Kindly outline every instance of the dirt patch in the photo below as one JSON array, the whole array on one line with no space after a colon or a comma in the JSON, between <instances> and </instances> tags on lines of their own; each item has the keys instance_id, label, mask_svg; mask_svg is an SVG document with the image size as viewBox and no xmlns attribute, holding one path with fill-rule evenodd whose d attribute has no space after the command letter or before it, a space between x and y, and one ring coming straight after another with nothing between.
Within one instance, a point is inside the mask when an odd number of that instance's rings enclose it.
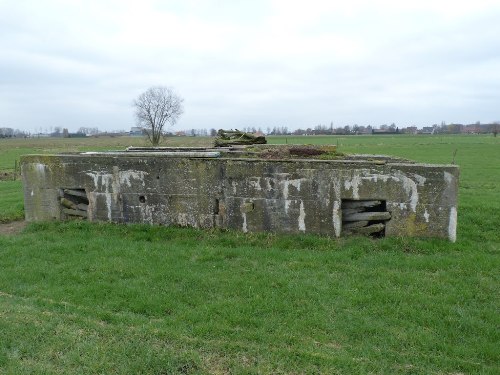
<instances>
[{"instance_id":1,"label":"dirt patch","mask_svg":"<svg viewBox=\"0 0 500 375\"><path fill-rule=\"evenodd\" d=\"M332 145L325 145L321 146L313 145L305 145L301 146L293 145L274 145L270 146L260 147L260 151L252 153L263 159L288 159L292 158L299 159L317 159L324 160L335 159L345 155L336 151L336 146ZM255 155L250 156L255 157Z\"/></svg>"},{"instance_id":2,"label":"dirt patch","mask_svg":"<svg viewBox=\"0 0 500 375\"><path fill-rule=\"evenodd\" d=\"M14 180L18 178L17 174L16 174L13 172L4 171L0 171L0 181L9 181Z\"/></svg>"},{"instance_id":3,"label":"dirt patch","mask_svg":"<svg viewBox=\"0 0 500 375\"><path fill-rule=\"evenodd\" d=\"M4 223L0 223L0 235L15 235L19 233L26 227L27 223L24 221L14 221L16 222Z\"/></svg>"},{"instance_id":4,"label":"dirt patch","mask_svg":"<svg viewBox=\"0 0 500 375\"><path fill-rule=\"evenodd\" d=\"M309 147L305 147L295 146L296 147L291 147L289 150L290 155L302 157L309 157L314 156L321 155L326 153L327 152L318 148Z\"/></svg>"}]
</instances>

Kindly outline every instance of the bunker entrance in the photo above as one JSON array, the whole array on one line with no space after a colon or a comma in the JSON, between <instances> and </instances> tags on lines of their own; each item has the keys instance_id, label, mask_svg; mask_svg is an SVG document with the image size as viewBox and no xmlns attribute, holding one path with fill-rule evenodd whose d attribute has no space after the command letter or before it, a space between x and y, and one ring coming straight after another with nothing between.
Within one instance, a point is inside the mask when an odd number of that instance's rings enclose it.
<instances>
[{"instance_id":1,"label":"bunker entrance","mask_svg":"<svg viewBox=\"0 0 500 375\"><path fill-rule=\"evenodd\" d=\"M342 200L341 206L342 214L342 230L345 235L365 235L377 238L384 237L386 223L390 220L391 215L386 208L386 201L382 200Z\"/></svg>"},{"instance_id":2,"label":"bunker entrance","mask_svg":"<svg viewBox=\"0 0 500 375\"><path fill-rule=\"evenodd\" d=\"M74 189L64 188L60 190L60 203L62 212L64 218L69 219L88 219L88 209L89 201L85 189Z\"/></svg>"}]
</instances>

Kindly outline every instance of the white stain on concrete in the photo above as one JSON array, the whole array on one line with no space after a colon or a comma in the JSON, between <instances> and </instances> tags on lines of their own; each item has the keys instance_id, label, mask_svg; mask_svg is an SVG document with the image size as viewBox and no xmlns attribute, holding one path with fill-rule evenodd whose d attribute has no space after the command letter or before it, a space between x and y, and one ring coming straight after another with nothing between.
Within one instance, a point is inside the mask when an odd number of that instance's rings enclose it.
<instances>
[{"instance_id":1,"label":"white stain on concrete","mask_svg":"<svg viewBox=\"0 0 500 375\"><path fill-rule=\"evenodd\" d=\"M120 171L118 169L114 169L114 173L88 172L85 174L93 179L94 185L96 190L103 193L105 196L108 220L112 221L112 213L113 199L115 204L118 204L118 194L121 190L121 186L125 185L131 188L132 180L138 180L145 186L144 178L148 173L144 171L136 171L132 170ZM149 222L149 218L144 221Z\"/></svg>"},{"instance_id":2,"label":"white stain on concrete","mask_svg":"<svg viewBox=\"0 0 500 375\"><path fill-rule=\"evenodd\" d=\"M34 167L38 174L42 175L43 177L45 174L46 168L46 164L36 163L35 162Z\"/></svg>"},{"instance_id":3,"label":"white stain on concrete","mask_svg":"<svg viewBox=\"0 0 500 375\"><path fill-rule=\"evenodd\" d=\"M372 182L378 182L379 175L375 174L373 174L365 173L362 178L362 180L366 180Z\"/></svg>"},{"instance_id":4,"label":"white stain on concrete","mask_svg":"<svg viewBox=\"0 0 500 375\"><path fill-rule=\"evenodd\" d=\"M415 182L409 178L405 178L403 181L405 191L410 195L410 206L413 212L416 212L416 208L418 203L419 197L417 186Z\"/></svg>"},{"instance_id":5,"label":"white stain on concrete","mask_svg":"<svg viewBox=\"0 0 500 375\"><path fill-rule=\"evenodd\" d=\"M334 199L336 200L340 200L341 198L341 183L339 179L338 178L334 178L332 182L334 193Z\"/></svg>"},{"instance_id":6,"label":"white stain on concrete","mask_svg":"<svg viewBox=\"0 0 500 375\"><path fill-rule=\"evenodd\" d=\"M140 210L142 218L142 221L145 223L153 224L153 214L155 210L154 206L150 206L150 205L145 204L140 206Z\"/></svg>"},{"instance_id":7,"label":"white stain on concrete","mask_svg":"<svg viewBox=\"0 0 500 375\"><path fill-rule=\"evenodd\" d=\"M290 203L293 201L291 200L286 199L285 202L285 213L288 214L288 209L289 211Z\"/></svg>"},{"instance_id":8,"label":"white stain on concrete","mask_svg":"<svg viewBox=\"0 0 500 375\"><path fill-rule=\"evenodd\" d=\"M416 174L411 175L416 179L410 178L400 171L396 171L393 175L378 174L367 174L361 179L365 180L369 180L375 182L380 179L385 183L390 180L391 180L401 185L408 196L410 208L415 212L419 201L419 197L418 186L424 186L427 179L423 176ZM407 208L405 203L400 203L400 209L405 209ZM349 187L354 184L350 181L345 181L346 188L348 188L347 184L349 183ZM353 196L354 194L354 186L353 188Z\"/></svg>"},{"instance_id":9,"label":"white stain on concrete","mask_svg":"<svg viewBox=\"0 0 500 375\"><path fill-rule=\"evenodd\" d=\"M444 171L444 179L447 184L451 184L453 182L454 178L454 176L450 173L446 171Z\"/></svg>"},{"instance_id":10,"label":"white stain on concrete","mask_svg":"<svg viewBox=\"0 0 500 375\"><path fill-rule=\"evenodd\" d=\"M109 221L113 220L112 219L112 197L111 193L116 190L114 189L119 187L117 183L113 184L113 176L112 174L97 172L87 172L86 174L93 179L96 190L104 190L103 193L105 196L107 211L107 216Z\"/></svg>"},{"instance_id":11,"label":"white stain on concrete","mask_svg":"<svg viewBox=\"0 0 500 375\"><path fill-rule=\"evenodd\" d=\"M448 237L451 242L455 242L456 240L457 219L457 211L456 207L451 207L449 216Z\"/></svg>"},{"instance_id":12,"label":"white stain on concrete","mask_svg":"<svg viewBox=\"0 0 500 375\"><path fill-rule=\"evenodd\" d=\"M275 184L275 180L274 179L269 177L265 177L264 179L266 184L266 189L267 191L271 191L272 189L271 181L273 181Z\"/></svg>"},{"instance_id":13,"label":"white stain on concrete","mask_svg":"<svg viewBox=\"0 0 500 375\"><path fill-rule=\"evenodd\" d=\"M105 195L106 199L107 210L108 216L108 220L111 221L112 219L112 209L111 204L112 198L110 193L106 193Z\"/></svg>"},{"instance_id":14,"label":"white stain on concrete","mask_svg":"<svg viewBox=\"0 0 500 375\"><path fill-rule=\"evenodd\" d=\"M294 180L286 180L282 181L283 185L283 195L285 200L287 200L289 195L289 187L292 186L296 188L299 193L301 188L301 183L302 179L296 179Z\"/></svg>"},{"instance_id":15,"label":"white stain on concrete","mask_svg":"<svg viewBox=\"0 0 500 375\"><path fill-rule=\"evenodd\" d=\"M91 221L93 221L94 217L94 212L96 209L96 197L97 193L91 192L90 191L87 195L89 201L87 213L88 213L88 219Z\"/></svg>"},{"instance_id":16,"label":"white stain on concrete","mask_svg":"<svg viewBox=\"0 0 500 375\"><path fill-rule=\"evenodd\" d=\"M99 185L98 186L100 174L98 173L87 172L86 175L90 176L93 179L94 185L95 188L98 189Z\"/></svg>"},{"instance_id":17,"label":"white stain on concrete","mask_svg":"<svg viewBox=\"0 0 500 375\"><path fill-rule=\"evenodd\" d=\"M242 220L243 218L242 230L245 234L246 233L248 232L247 221L246 212L242 212Z\"/></svg>"},{"instance_id":18,"label":"white stain on concrete","mask_svg":"<svg viewBox=\"0 0 500 375\"><path fill-rule=\"evenodd\" d=\"M425 182L426 182L426 178L423 176L417 174L413 174L413 175L419 186L424 186Z\"/></svg>"},{"instance_id":19,"label":"white stain on concrete","mask_svg":"<svg viewBox=\"0 0 500 375\"><path fill-rule=\"evenodd\" d=\"M177 216L177 221L178 225L183 226L188 226L189 224L189 219L187 214L185 213L179 213Z\"/></svg>"},{"instance_id":20,"label":"white stain on concrete","mask_svg":"<svg viewBox=\"0 0 500 375\"><path fill-rule=\"evenodd\" d=\"M341 213L341 180L335 177L332 181L334 195L333 197L334 201L332 213L332 221L334 228L335 235L338 237L341 235L341 224L342 220Z\"/></svg>"},{"instance_id":21,"label":"white stain on concrete","mask_svg":"<svg viewBox=\"0 0 500 375\"><path fill-rule=\"evenodd\" d=\"M403 188L408 196L410 203L410 207L413 212L416 212L416 208L418 204L419 199L419 195L417 185L415 181L403 174L403 173L399 171L395 173L396 181L401 181Z\"/></svg>"},{"instance_id":22,"label":"white stain on concrete","mask_svg":"<svg viewBox=\"0 0 500 375\"><path fill-rule=\"evenodd\" d=\"M360 199L359 196L359 187L363 181L358 173L355 173L350 180L346 179L344 182L344 188L347 190L353 189L352 190L353 199Z\"/></svg>"},{"instance_id":23,"label":"white stain on concrete","mask_svg":"<svg viewBox=\"0 0 500 375\"><path fill-rule=\"evenodd\" d=\"M96 189L99 190L103 189L106 193L114 191L114 188L119 191L119 183L114 178L113 174L97 172L87 172L86 174L92 178Z\"/></svg>"},{"instance_id":24,"label":"white stain on concrete","mask_svg":"<svg viewBox=\"0 0 500 375\"><path fill-rule=\"evenodd\" d=\"M298 220L298 226L300 231L304 232L306 231L305 220L306 215L303 201L301 201L300 206L300 208Z\"/></svg>"},{"instance_id":25,"label":"white stain on concrete","mask_svg":"<svg viewBox=\"0 0 500 375\"><path fill-rule=\"evenodd\" d=\"M335 234L336 237L339 237L341 233L341 225L342 221L341 216L341 204L340 200L336 200L333 204L332 220Z\"/></svg>"},{"instance_id":26,"label":"white stain on concrete","mask_svg":"<svg viewBox=\"0 0 500 375\"><path fill-rule=\"evenodd\" d=\"M428 212L426 208L425 209L424 213L423 215L426 222L427 223L429 223L430 214Z\"/></svg>"},{"instance_id":27,"label":"white stain on concrete","mask_svg":"<svg viewBox=\"0 0 500 375\"><path fill-rule=\"evenodd\" d=\"M249 179L249 185L253 188L258 191L260 191L262 190L261 183L261 178L259 177L254 177Z\"/></svg>"},{"instance_id":28,"label":"white stain on concrete","mask_svg":"<svg viewBox=\"0 0 500 375\"><path fill-rule=\"evenodd\" d=\"M363 174L362 180L365 180L377 183L379 179L385 183L386 182L393 177L389 175L378 173L369 173L368 171L364 171Z\"/></svg>"},{"instance_id":29,"label":"white stain on concrete","mask_svg":"<svg viewBox=\"0 0 500 375\"><path fill-rule=\"evenodd\" d=\"M145 185L144 177L149 173L143 171L139 171L129 170L127 171L119 171L118 174L119 180L121 184L125 184L129 187L131 187L131 179L134 180L139 180L142 182L142 186L146 186Z\"/></svg>"}]
</instances>

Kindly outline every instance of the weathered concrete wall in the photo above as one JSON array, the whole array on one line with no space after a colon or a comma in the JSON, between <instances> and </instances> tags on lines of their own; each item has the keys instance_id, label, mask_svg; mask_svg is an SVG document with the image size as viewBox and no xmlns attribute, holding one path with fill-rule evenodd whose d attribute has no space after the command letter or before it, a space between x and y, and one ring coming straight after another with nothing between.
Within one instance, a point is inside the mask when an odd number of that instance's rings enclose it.
<instances>
[{"instance_id":1,"label":"weathered concrete wall","mask_svg":"<svg viewBox=\"0 0 500 375\"><path fill-rule=\"evenodd\" d=\"M443 237L455 242L457 217L458 166L449 165L431 165L391 162L387 160L266 160L254 159L167 157L160 154L100 154L47 155L30 155L22 158L26 217L27 221L46 220L64 220L72 215L61 203L65 189L73 189L84 193L87 197L83 203L85 214L90 221L141 222L155 224L231 228L246 231L271 231L289 233L307 232L335 236L343 235L343 201L376 200L382 201L391 219L384 221L384 236L410 236Z\"/></svg>"}]
</instances>

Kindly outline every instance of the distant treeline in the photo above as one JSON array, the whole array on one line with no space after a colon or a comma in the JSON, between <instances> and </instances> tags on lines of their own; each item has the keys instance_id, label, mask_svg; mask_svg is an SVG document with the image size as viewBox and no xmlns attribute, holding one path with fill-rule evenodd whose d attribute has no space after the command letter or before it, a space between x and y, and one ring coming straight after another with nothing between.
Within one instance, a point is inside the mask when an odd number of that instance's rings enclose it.
<instances>
[{"instance_id":1,"label":"distant treeline","mask_svg":"<svg viewBox=\"0 0 500 375\"><path fill-rule=\"evenodd\" d=\"M46 129L40 128L38 132L32 133L16 129L5 127L0 128L0 138L17 138L40 137L63 137L67 138L72 137L83 137L91 135L96 135L100 133L97 127L82 127L75 133L70 133L67 128L57 127Z\"/></svg>"},{"instance_id":2,"label":"distant treeline","mask_svg":"<svg viewBox=\"0 0 500 375\"><path fill-rule=\"evenodd\" d=\"M419 129L415 126L399 127L396 124L375 126L347 125L340 127L322 125L318 125L313 128L304 129L300 128L291 131L287 126L265 127L252 127L248 126L239 128L239 130L250 133L270 135L349 135L392 134L485 134L490 133L497 134L500 130L500 123L482 124L478 122L473 124L437 124ZM217 129L192 129L168 134L171 136L210 136L214 137L217 133Z\"/></svg>"},{"instance_id":3,"label":"distant treeline","mask_svg":"<svg viewBox=\"0 0 500 375\"><path fill-rule=\"evenodd\" d=\"M0 128L0 138L14 138L12 137L19 138L24 138L29 136L29 133L18 129L9 128L3 127L4 128Z\"/></svg>"},{"instance_id":4,"label":"distant treeline","mask_svg":"<svg viewBox=\"0 0 500 375\"><path fill-rule=\"evenodd\" d=\"M318 125L313 128L304 129L300 128L292 130L285 126L265 127L256 127L246 126L237 129L245 132L263 135L352 135L417 134L486 134L491 133L495 135L500 132L500 122L485 124L477 122L473 124L445 124L444 122L439 125L436 124L419 129L415 126L399 127L394 124L388 125L384 124L378 126L346 125L342 127L338 127L322 125ZM100 132L97 127L80 127L76 133L69 133L68 129L59 127L48 129L34 133L6 127L0 128L0 138L52 137L70 137L107 136L144 135L143 128L134 128L136 131L130 132L123 130L111 132ZM167 132L167 136L207 136L216 137L217 131L215 128L207 129L203 128L172 132Z\"/></svg>"}]
</instances>

